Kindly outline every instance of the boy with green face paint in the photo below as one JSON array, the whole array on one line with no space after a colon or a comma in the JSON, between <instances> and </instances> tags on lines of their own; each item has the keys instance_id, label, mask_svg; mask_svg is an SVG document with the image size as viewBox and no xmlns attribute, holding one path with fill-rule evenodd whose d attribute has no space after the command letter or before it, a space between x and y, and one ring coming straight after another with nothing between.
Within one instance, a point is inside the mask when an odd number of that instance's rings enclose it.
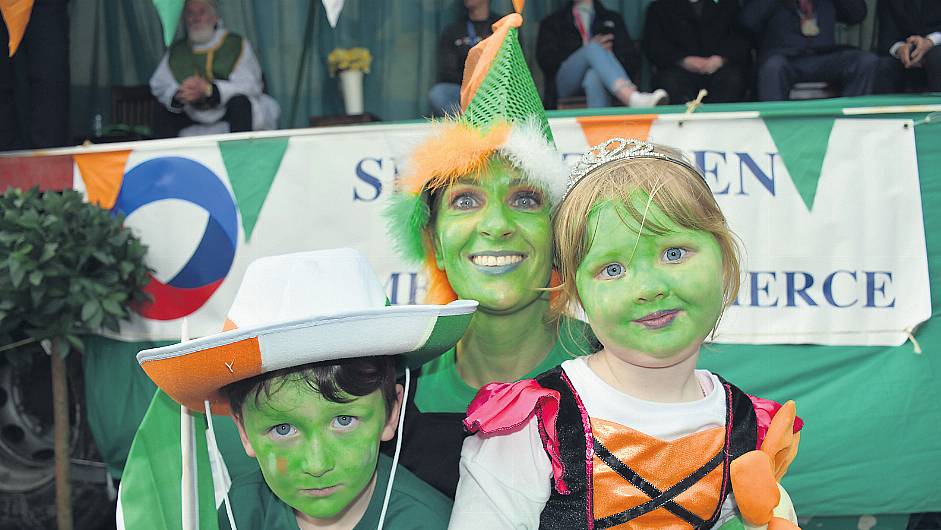
<instances>
[{"instance_id":1,"label":"boy with green face paint","mask_svg":"<svg viewBox=\"0 0 941 530\"><path fill-rule=\"evenodd\" d=\"M554 214L556 262L562 275L556 311L584 315L601 345L591 356L570 360L536 378L511 384L494 383L484 387L469 408L465 427L478 435L465 440L461 458L461 477L449 528L503 527L565 529L613 528L652 529L715 528L796 529L796 518L788 496L778 483L796 454L801 424L792 402L783 405L746 394L715 374L695 368L701 344L717 325L721 313L737 296L739 269L735 239L699 170L676 150L635 140L613 139L587 151L572 172L567 190Z\"/></svg>"},{"instance_id":2,"label":"boy with green face paint","mask_svg":"<svg viewBox=\"0 0 941 530\"><path fill-rule=\"evenodd\" d=\"M171 398L192 409L210 408L214 414L230 413L236 422L246 453L258 461L259 469L233 478L228 500L237 528L290 529L323 528L352 529L447 528L450 507L448 499L379 452L379 443L395 438L404 390L396 383L397 367L414 368L450 347L463 334L477 303L460 300L444 306L388 306L384 290L364 258L349 248L261 258L249 266L222 333L173 346L140 352L138 359L145 371ZM229 517L220 513L220 528L230 528Z\"/></svg>"},{"instance_id":3,"label":"boy with green face paint","mask_svg":"<svg viewBox=\"0 0 941 530\"><path fill-rule=\"evenodd\" d=\"M516 11L494 24L494 33L473 49L468 57L462 90L462 114L432 123L428 137L411 152L404 164L386 212L391 236L403 258L421 267L427 280L426 303L445 303L458 297L481 302L468 331L455 347L422 367L414 392L407 397L402 464L447 495L453 497L458 479L459 453L465 434L462 423L468 405L482 385L494 380L509 381L533 377L587 350L587 330L583 323L565 319L560 322L551 314L549 289L553 280L550 210L562 194L568 169L553 143L546 115L518 43L517 32L522 22L520 1Z\"/></svg>"}]
</instances>

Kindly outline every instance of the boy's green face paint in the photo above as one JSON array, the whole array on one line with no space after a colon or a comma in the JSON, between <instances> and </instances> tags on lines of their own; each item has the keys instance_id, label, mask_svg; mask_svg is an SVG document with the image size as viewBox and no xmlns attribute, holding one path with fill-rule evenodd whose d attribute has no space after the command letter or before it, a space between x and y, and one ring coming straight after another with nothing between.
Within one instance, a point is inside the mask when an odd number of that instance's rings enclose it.
<instances>
[{"instance_id":1,"label":"boy's green face paint","mask_svg":"<svg viewBox=\"0 0 941 530\"><path fill-rule=\"evenodd\" d=\"M640 226L620 203L604 202L593 208L588 218L591 246L576 272L576 288L592 328L604 346L626 361L643 366L669 366L694 354L715 325L723 306L723 261L720 247L712 233L679 227L651 201L646 219L666 228L667 232L659 235L646 228L638 235ZM644 195L635 197L639 211L644 211L648 198Z\"/></svg>"},{"instance_id":2,"label":"boy's green face paint","mask_svg":"<svg viewBox=\"0 0 941 530\"><path fill-rule=\"evenodd\" d=\"M467 177L439 192L434 229L435 255L437 266L446 272L451 286L461 298L478 300L483 310L500 313L512 313L528 305L543 294L539 289L547 286L551 271L551 228L548 199L540 189L523 179L519 171L502 159L493 159L479 180Z\"/></svg>"},{"instance_id":3,"label":"boy's green face paint","mask_svg":"<svg viewBox=\"0 0 941 530\"><path fill-rule=\"evenodd\" d=\"M379 389L368 396L356 397L349 403L337 403L327 400L303 381L288 380L265 402L263 393L257 407L253 398L246 399L242 413L244 428L268 486L283 501L296 510L316 519L334 518L350 505L369 484L376 470L380 438L386 422L385 402Z\"/></svg>"}]
</instances>

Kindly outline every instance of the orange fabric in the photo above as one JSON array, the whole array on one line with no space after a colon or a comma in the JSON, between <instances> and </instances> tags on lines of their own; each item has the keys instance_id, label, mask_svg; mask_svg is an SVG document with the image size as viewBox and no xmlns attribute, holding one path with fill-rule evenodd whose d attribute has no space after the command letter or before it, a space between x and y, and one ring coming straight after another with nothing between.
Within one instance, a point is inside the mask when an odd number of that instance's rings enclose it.
<instances>
[{"instance_id":1,"label":"orange fabric","mask_svg":"<svg viewBox=\"0 0 941 530\"><path fill-rule=\"evenodd\" d=\"M614 422L591 418L593 435L614 455L661 491L668 489L701 467L723 449L726 430L720 427L694 433L672 441L664 441ZM647 502L650 498L624 479L596 456L593 461L594 515L596 519L612 515ZM722 466L718 467L673 500L701 518L708 519L718 507L722 489ZM659 508L614 528L631 529L690 529L689 524L663 508Z\"/></svg>"},{"instance_id":2,"label":"orange fabric","mask_svg":"<svg viewBox=\"0 0 941 530\"><path fill-rule=\"evenodd\" d=\"M13 57L25 33L30 17L34 1L32 0L0 0L0 13L6 25L9 38L8 42L9 46L9 57Z\"/></svg>"},{"instance_id":3,"label":"orange fabric","mask_svg":"<svg viewBox=\"0 0 941 530\"><path fill-rule=\"evenodd\" d=\"M140 365L150 378L173 399L181 403L192 410L200 411L204 409L203 401L209 399L214 414L230 414L229 406L217 391L226 385L261 373L261 356L258 339L253 337L240 341L165 359L144 362Z\"/></svg>"},{"instance_id":4,"label":"orange fabric","mask_svg":"<svg viewBox=\"0 0 941 530\"><path fill-rule=\"evenodd\" d=\"M483 133L469 126L457 122L437 127L436 134L423 143L413 152L406 174L402 176L398 182L401 190L415 195L425 190L435 190L448 186L459 178L477 173L483 168L495 151L505 143L511 130L507 124L500 124Z\"/></svg>"},{"instance_id":5,"label":"orange fabric","mask_svg":"<svg viewBox=\"0 0 941 530\"><path fill-rule=\"evenodd\" d=\"M768 524L773 515L773 511L780 501L780 491L774 476L772 458L758 449L747 453L735 459L730 466L730 476L732 488L736 502L743 517L750 524L759 526Z\"/></svg>"},{"instance_id":6,"label":"orange fabric","mask_svg":"<svg viewBox=\"0 0 941 530\"><path fill-rule=\"evenodd\" d=\"M224 322L222 330L224 332L229 331L235 329L239 328L238 327L232 320L227 317Z\"/></svg>"},{"instance_id":7,"label":"orange fabric","mask_svg":"<svg viewBox=\"0 0 941 530\"><path fill-rule=\"evenodd\" d=\"M657 115L650 114L648 115L611 116L589 116L576 118L577 123L579 123L589 145L597 145L613 137L632 138L647 141L650 128Z\"/></svg>"},{"instance_id":8,"label":"orange fabric","mask_svg":"<svg viewBox=\"0 0 941 530\"><path fill-rule=\"evenodd\" d=\"M131 152L130 150L81 154L74 155L75 164L77 164L88 195L89 202L96 204L102 208L109 209L113 207L123 182L124 170L128 158Z\"/></svg>"},{"instance_id":9,"label":"orange fabric","mask_svg":"<svg viewBox=\"0 0 941 530\"><path fill-rule=\"evenodd\" d=\"M489 73L491 65L502 45L510 29L521 27L523 20L519 13L510 13L493 24L493 33L481 41L471 49L465 62L465 67L460 94L462 111L466 111L478 88Z\"/></svg>"},{"instance_id":10,"label":"orange fabric","mask_svg":"<svg viewBox=\"0 0 941 530\"><path fill-rule=\"evenodd\" d=\"M796 417L796 406L793 400L788 400L776 413L770 424L760 449L772 459L775 479L779 481L784 475L796 455L800 437L800 433L794 433L794 424Z\"/></svg>"}]
</instances>

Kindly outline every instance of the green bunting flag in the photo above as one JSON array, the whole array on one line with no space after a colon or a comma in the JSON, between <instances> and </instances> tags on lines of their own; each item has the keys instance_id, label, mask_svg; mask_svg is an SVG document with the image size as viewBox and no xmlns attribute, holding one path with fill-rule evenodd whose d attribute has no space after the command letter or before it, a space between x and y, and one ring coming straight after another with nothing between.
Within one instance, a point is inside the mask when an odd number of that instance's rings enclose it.
<instances>
[{"instance_id":1,"label":"green bunting flag","mask_svg":"<svg viewBox=\"0 0 941 530\"><path fill-rule=\"evenodd\" d=\"M240 212L246 241L249 240L275 176L278 171L288 143L288 136L278 138L269 138L225 141L219 142L219 147Z\"/></svg>"},{"instance_id":2,"label":"green bunting flag","mask_svg":"<svg viewBox=\"0 0 941 530\"><path fill-rule=\"evenodd\" d=\"M828 148L830 135L835 119L831 117L798 117L788 118L770 117L763 120L777 148L779 154L808 210L812 210L824 159Z\"/></svg>"},{"instance_id":3,"label":"green bunting flag","mask_svg":"<svg viewBox=\"0 0 941 530\"><path fill-rule=\"evenodd\" d=\"M168 48L173 41L184 6L185 0L152 0L162 24L165 44Z\"/></svg>"},{"instance_id":4,"label":"green bunting flag","mask_svg":"<svg viewBox=\"0 0 941 530\"><path fill-rule=\"evenodd\" d=\"M182 491L183 473L181 433L181 406L158 389L133 441L120 484L117 515L118 528L130 530L178 530L182 527L183 513ZM192 530L218 530L218 516L206 435L207 425L205 414L187 412L193 422L192 442L195 450L190 461L196 464L190 468L195 472L195 483L198 494L195 506L199 525Z\"/></svg>"}]
</instances>

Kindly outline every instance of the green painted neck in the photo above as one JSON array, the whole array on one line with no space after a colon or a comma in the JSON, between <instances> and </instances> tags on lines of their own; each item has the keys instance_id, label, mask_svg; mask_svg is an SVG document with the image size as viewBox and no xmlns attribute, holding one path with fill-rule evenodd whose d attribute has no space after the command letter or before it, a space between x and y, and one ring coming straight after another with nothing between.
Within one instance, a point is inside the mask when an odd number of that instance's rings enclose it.
<instances>
[{"instance_id":1,"label":"green painted neck","mask_svg":"<svg viewBox=\"0 0 941 530\"><path fill-rule=\"evenodd\" d=\"M496 314L479 311L475 314L468 330L457 345L457 370L463 380L471 387L478 388L492 381L514 381L524 376L543 361L556 342L556 327L548 318L549 304L547 294L520 310L510 314Z\"/></svg>"}]
</instances>

